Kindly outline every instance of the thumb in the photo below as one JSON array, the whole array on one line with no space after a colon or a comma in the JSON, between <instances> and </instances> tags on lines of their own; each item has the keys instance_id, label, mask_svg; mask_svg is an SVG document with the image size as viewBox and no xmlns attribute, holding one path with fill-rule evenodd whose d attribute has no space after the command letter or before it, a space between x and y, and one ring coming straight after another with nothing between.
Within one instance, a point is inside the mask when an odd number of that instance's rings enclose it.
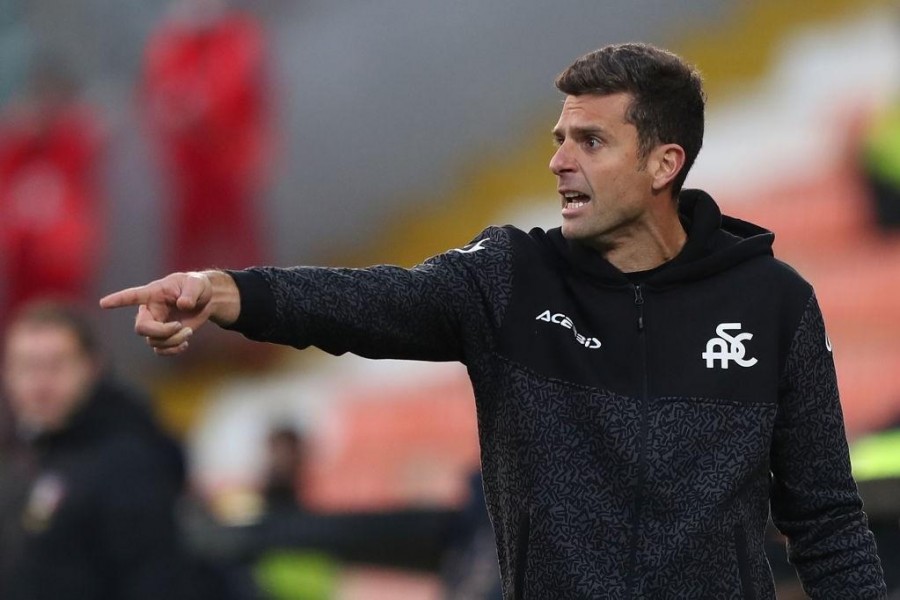
<instances>
[{"instance_id":1,"label":"thumb","mask_svg":"<svg viewBox=\"0 0 900 600\"><path fill-rule=\"evenodd\" d=\"M210 284L209 279L206 275L202 273L193 272L187 274L182 284L180 294L176 301L176 305L179 310L188 311L193 311L199 309L208 301Z\"/></svg>"}]
</instances>

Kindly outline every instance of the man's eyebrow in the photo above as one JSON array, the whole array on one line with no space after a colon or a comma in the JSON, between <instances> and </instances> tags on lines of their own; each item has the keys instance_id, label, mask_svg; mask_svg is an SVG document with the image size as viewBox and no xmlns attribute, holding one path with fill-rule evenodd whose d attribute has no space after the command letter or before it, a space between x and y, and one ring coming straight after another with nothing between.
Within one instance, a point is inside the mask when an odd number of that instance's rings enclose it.
<instances>
[{"instance_id":1,"label":"man's eyebrow","mask_svg":"<svg viewBox=\"0 0 900 600\"><path fill-rule=\"evenodd\" d=\"M575 126L569 129L570 133L575 137L584 138L594 136L606 139L608 135L606 130L599 126ZM554 138L559 139L565 137L563 128L554 127L551 132Z\"/></svg>"}]
</instances>

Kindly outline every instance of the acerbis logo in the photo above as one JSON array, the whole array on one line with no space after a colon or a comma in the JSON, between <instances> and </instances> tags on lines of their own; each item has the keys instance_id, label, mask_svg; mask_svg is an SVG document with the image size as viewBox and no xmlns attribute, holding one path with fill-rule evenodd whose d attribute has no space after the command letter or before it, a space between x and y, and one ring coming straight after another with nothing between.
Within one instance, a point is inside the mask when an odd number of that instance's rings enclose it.
<instances>
[{"instance_id":1,"label":"acerbis logo","mask_svg":"<svg viewBox=\"0 0 900 600\"><path fill-rule=\"evenodd\" d=\"M728 369L728 361L733 361L741 367L751 367L759 361L755 358L745 359L746 349L743 342L753 338L753 334L748 332L739 333L731 336L728 331L740 331L742 323L721 323L715 329L719 337L714 337L708 340L705 351L701 355L706 361L706 368L715 368L715 361L719 360L721 368Z\"/></svg>"},{"instance_id":2,"label":"acerbis logo","mask_svg":"<svg viewBox=\"0 0 900 600\"><path fill-rule=\"evenodd\" d=\"M589 337L579 334L572 320L564 314L560 313L553 313L548 309L539 314L535 320L538 320L550 323L554 323L572 331L575 339L578 343L588 349L599 349L601 346L601 341L594 337Z\"/></svg>"}]
</instances>

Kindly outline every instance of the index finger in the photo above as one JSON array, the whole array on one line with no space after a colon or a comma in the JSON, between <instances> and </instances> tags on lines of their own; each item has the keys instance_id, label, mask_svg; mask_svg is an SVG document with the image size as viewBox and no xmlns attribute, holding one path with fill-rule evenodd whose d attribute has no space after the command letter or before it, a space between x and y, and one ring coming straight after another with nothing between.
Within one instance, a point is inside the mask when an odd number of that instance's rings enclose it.
<instances>
[{"instance_id":1,"label":"index finger","mask_svg":"<svg viewBox=\"0 0 900 600\"><path fill-rule=\"evenodd\" d=\"M100 307L106 309L140 305L149 303L151 299L149 285L144 285L125 289L110 294L100 299Z\"/></svg>"}]
</instances>

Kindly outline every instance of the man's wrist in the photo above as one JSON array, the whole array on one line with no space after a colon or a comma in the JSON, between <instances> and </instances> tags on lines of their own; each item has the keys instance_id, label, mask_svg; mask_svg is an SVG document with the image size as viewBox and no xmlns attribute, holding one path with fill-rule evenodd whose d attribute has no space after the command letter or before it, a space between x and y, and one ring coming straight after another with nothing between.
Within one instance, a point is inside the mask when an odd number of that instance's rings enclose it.
<instances>
[{"instance_id":1,"label":"man's wrist","mask_svg":"<svg viewBox=\"0 0 900 600\"><path fill-rule=\"evenodd\" d=\"M227 272L216 270L204 272L211 284L210 315L208 319L219 326L226 327L234 323L240 315L241 307L240 292L233 278Z\"/></svg>"}]
</instances>

